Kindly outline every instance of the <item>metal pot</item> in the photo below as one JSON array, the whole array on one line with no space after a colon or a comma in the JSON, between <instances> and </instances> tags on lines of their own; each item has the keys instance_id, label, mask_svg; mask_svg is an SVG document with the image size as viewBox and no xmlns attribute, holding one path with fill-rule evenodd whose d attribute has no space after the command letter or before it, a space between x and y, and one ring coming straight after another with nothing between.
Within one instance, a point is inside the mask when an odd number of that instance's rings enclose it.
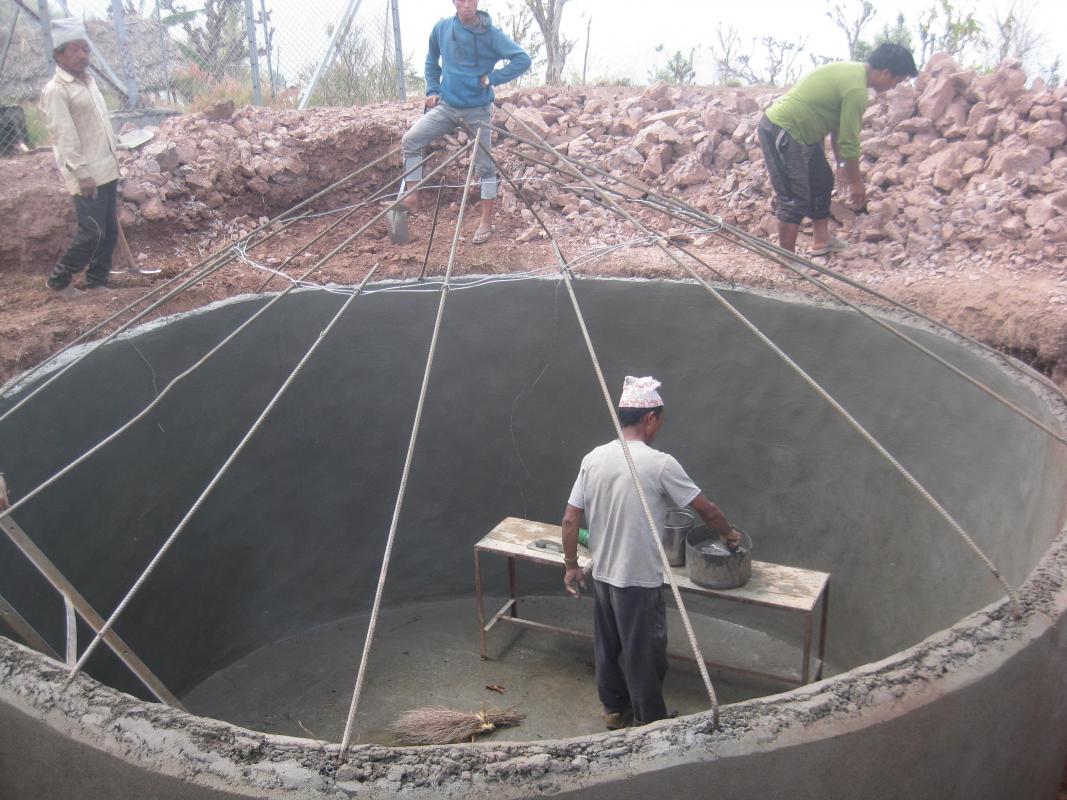
<instances>
[{"instance_id":1,"label":"metal pot","mask_svg":"<svg viewBox=\"0 0 1067 800\"><path fill-rule=\"evenodd\" d=\"M719 536L702 527L690 532L686 538L686 557L688 577L695 583L706 588L719 589L737 588L745 584L751 578L752 542L749 536L736 528L742 540L738 548L731 551L721 541Z\"/></svg>"},{"instance_id":2,"label":"metal pot","mask_svg":"<svg viewBox=\"0 0 1067 800\"><path fill-rule=\"evenodd\" d=\"M671 566L683 566L686 562L686 537L692 529L695 523L695 515L686 509L677 508L668 510L665 524L661 532L661 540Z\"/></svg>"}]
</instances>

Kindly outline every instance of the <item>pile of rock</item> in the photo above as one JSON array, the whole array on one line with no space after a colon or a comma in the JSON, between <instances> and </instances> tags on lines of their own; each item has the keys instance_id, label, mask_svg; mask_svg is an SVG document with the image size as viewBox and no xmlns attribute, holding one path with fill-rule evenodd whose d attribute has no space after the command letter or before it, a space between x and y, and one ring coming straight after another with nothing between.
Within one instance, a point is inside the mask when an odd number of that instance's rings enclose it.
<instances>
[{"instance_id":1,"label":"pile of rock","mask_svg":"<svg viewBox=\"0 0 1067 800\"><path fill-rule=\"evenodd\" d=\"M1017 267L1067 256L1067 126L1064 121L1067 89L1046 89L1039 79L1030 88L1018 62L1007 61L989 75L963 69L946 56L935 56L913 85L903 85L873 100L865 116L863 168L870 189L866 213L857 213L835 201L833 215L854 246L838 257L858 267L905 263L942 264L1008 263ZM775 231L770 188L756 136L756 123L778 90L680 87L657 84L642 91L542 87L501 94L500 103L515 119L500 114L497 121L523 137L528 126L569 156L682 199L745 229L769 235ZM232 104L167 120L152 141L125 162L124 221L177 222L192 230L211 220L280 210L395 146L417 112L416 103L286 111L247 107L235 113ZM566 232L586 238L591 245L633 235L633 229L600 206L564 188L575 182L520 158L514 145L503 143L498 152L523 194L538 207L568 220ZM539 231L520 199L505 191L504 206L522 212L532 223L521 239L533 238ZM366 177L363 186L374 186L395 176L399 159ZM679 230L681 226L649 216L657 229ZM466 140L462 133L442 143L448 149Z\"/></svg>"},{"instance_id":2,"label":"pile of rock","mask_svg":"<svg viewBox=\"0 0 1067 800\"><path fill-rule=\"evenodd\" d=\"M857 214L835 201L833 214L855 246L841 258L896 263L912 259L1006 261L1018 265L1067 256L1067 127L1064 123L1067 89L1047 89L1039 79L1029 89L1019 62L1007 61L990 75L960 68L949 56L936 56L917 80L873 100L865 117L863 169L870 189L867 213ZM681 196L691 204L753 231L770 233L775 229L769 186L755 130L763 109L774 101L775 93L740 90L702 90L657 84L640 93L593 96L574 91L539 88L510 94L504 107L568 155L586 161L614 174L639 179L658 191ZM540 198L541 205L561 209L586 234L604 227L598 215L557 191ZM549 178L550 170L513 161L519 176L529 182ZM517 120L507 124L518 135L528 135Z\"/></svg>"},{"instance_id":3,"label":"pile of rock","mask_svg":"<svg viewBox=\"0 0 1067 800\"><path fill-rule=\"evenodd\" d=\"M203 225L203 221L286 208L396 146L404 126L395 105L309 110L300 112L248 107L235 112L233 102L221 103L204 112L170 118L159 127L153 140L124 158L123 171L123 221L128 224L140 221L178 223L191 230ZM371 173L368 178L378 178L382 173Z\"/></svg>"}]
</instances>

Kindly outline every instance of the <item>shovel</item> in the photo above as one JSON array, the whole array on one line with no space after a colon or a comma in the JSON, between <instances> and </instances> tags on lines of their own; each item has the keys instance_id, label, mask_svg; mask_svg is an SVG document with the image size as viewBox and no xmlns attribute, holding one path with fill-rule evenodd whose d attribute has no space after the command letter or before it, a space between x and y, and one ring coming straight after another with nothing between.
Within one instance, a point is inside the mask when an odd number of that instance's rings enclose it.
<instances>
[{"instance_id":1,"label":"shovel","mask_svg":"<svg viewBox=\"0 0 1067 800\"><path fill-rule=\"evenodd\" d=\"M393 244L401 245L409 243L408 210L400 206L386 213L386 221L389 238Z\"/></svg>"}]
</instances>

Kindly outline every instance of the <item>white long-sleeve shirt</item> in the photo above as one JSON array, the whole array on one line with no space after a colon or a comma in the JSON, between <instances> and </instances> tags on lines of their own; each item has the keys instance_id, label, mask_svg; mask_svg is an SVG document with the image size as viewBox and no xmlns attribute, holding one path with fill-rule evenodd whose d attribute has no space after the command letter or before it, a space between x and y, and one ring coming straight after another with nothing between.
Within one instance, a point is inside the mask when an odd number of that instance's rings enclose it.
<instances>
[{"instance_id":1,"label":"white long-sleeve shirt","mask_svg":"<svg viewBox=\"0 0 1067 800\"><path fill-rule=\"evenodd\" d=\"M71 194L80 194L79 180L91 178L98 186L119 179L118 143L109 119L107 106L93 78L86 72L84 83L58 66L54 76L45 87L41 101L41 107L46 115L54 143L53 150L58 165Z\"/></svg>"}]
</instances>

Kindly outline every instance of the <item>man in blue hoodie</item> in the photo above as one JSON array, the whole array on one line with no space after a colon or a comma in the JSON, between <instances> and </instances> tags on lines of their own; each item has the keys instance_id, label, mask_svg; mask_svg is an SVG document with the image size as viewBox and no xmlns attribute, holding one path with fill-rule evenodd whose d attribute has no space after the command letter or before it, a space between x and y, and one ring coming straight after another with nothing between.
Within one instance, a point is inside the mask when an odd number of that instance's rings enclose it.
<instances>
[{"instance_id":1,"label":"man in blue hoodie","mask_svg":"<svg viewBox=\"0 0 1067 800\"><path fill-rule=\"evenodd\" d=\"M487 241L492 233L492 217L498 190L498 177L493 163L488 154L491 147L491 112L494 95L492 87L513 81L530 68L531 57L498 28L494 26L488 13L478 10L478 0L452 0L456 10L455 16L438 21L431 32L425 67L426 90L425 113L407 132L402 141L406 170L412 170L405 181L412 184L422 179L421 161L424 147L434 140L456 129L462 120L478 133L480 143L475 155L475 170L480 182L482 204L480 222L472 241L478 245ZM412 212L419 208L418 194L412 191L402 202ZM502 60L509 62L498 70L495 65Z\"/></svg>"}]
</instances>

